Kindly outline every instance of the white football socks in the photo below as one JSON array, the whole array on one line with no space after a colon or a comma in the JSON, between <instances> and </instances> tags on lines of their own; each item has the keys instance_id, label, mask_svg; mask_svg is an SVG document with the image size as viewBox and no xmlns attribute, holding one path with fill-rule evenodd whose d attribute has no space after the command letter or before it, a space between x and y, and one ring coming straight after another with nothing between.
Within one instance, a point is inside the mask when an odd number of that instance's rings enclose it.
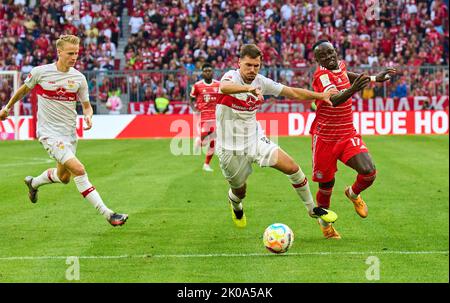
<instances>
[{"instance_id":1,"label":"white football socks","mask_svg":"<svg viewBox=\"0 0 450 303\"><path fill-rule=\"evenodd\" d=\"M233 193L231 188L230 188L228 193L229 201L230 201L232 206L234 210L239 211L237 210L242 210L243 208L242 204L242 200Z\"/></svg>"},{"instance_id":2,"label":"white football socks","mask_svg":"<svg viewBox=\"0 0 450 303\"><path fill-rule=\"evenodd\" d=\"M308 181L305 175L302 171L300 167L299 170L295 173L291 175L287 175L294 188L298 195L301 199L309 213L313 213L313 209L315 206L315 204L310 190Z\"/></svg>"},{"instance_id":3,"label":"white football socks","mask_svg":"<svg viewBox=\"0 0 450 303\"><path fill-rule=\"evenodd\" d=\"M92 185L88 179L87 173L83 175L75 177L73 179L76 185L78 190L90 203L92 205L108 220L113 213L113 211L107 208L96 189Z\"/></svg>"},{"instance_id":4,"label":"white football socks","mask_svg":"<svg viewBox=\"0 0 450 303\"><path fill-rule=\"evenodd\" d=\"M321 226L324 227L328 227L331 223L326 222L320 218L318 220Z\"/></svg>"},{"instance_id":5,"label":"white football socks","mask_svg":"<svg viewBox=\"0 0 450 303\"><path fill-rule=\"evenodd\" d=\"M359 195L355 194L353 191L351 185L349 188L349 192L350 196L354 199L357 199Z\"/></svg>"},{"instance_id":6,"label":"white football socks","mask_svg":"<svg viewBox=\"0 0 450 303\"><path fill-rule=\"evenodd\" d=\"M49 169L45 171L40 175L36 177L33 178L31 183L32 187L36 189L41 186L46 184L57 183L61 183L61 182L57 175L57 168L49 168Z\"/></svg>"}]
</instances>

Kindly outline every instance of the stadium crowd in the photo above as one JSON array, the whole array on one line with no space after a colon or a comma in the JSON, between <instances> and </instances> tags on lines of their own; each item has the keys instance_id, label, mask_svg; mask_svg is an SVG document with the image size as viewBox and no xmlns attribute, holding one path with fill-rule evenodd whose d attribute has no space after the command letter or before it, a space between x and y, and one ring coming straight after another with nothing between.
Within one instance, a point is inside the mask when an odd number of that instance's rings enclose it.
<instances>
[{"instance_id":1,"label":"stadium crowd","mask_svg":"<svg viewBox=\"0 0 450 303\"><path fill-rule=\"evenodd\" d=\"M263 66L269 69L275 79L291 85L310 86L309 71L314 64L311 46L319 39L331 39L340 55L353 70L376 68L382 66L398 66L401 72L390 87L389 96L398 97L409 94L431 94L441 87L444 75L435 73L433 66L449 65L448 3L438 0L417 0L375 1L379 7L367 7L364 0L319 0L319 7L316 11L311 1L301 0L276 1L272 0L169 0L159 1L137 0L80 1L80 20L69 17L74 8L62 1L52 0L40 0L38 5L34 5L38 0L2 0L0 4L0 40L3 46L0 50L0 70L19 70L26 74L34 66L54 61L55 51L52 43L60 33L78 34L83 40L77 69L88 71L103 71L119 69L116 58L125 57L125 71L166 69L172 73L141 73L131 84L130 95L136 95L138 100L147 100L163 93L173 100L187 100L188 84L196 80L200 68L204 62L209 62L218 70L236 67L239 46L243 43L255 43L264 51ZM117 44L121 34L122 13L124 7L128 7L130 36L123 54L117 54ZM373 94L377 94L377 88L372 86ZM430 69L418 69L425 66Z\"/></svg>"},{"instance_id":2,"label":"stadium crowd","mask_svg":"<svg viewBox=\"0 0 450 303\"><path fill-rule=\"evenodd\" d=\"M121 0L94 1L80 0L78 8L59 0L2 0L0 4L0 39L2 47L0 49L0 70L18 70L24 73L28 73L32 67L54 61L56 57L54 42L61 34L71 34L78 35L82 40L80 47L80 56L76 68L83 70L92 70L97 68L114 69L116 50L120 34L120 18L122 14L123 5ZM74 16L79 11L78 17Z\"/></svg>"},{"instance_id":3,"label":"stadium crowd","mask_svg":"<svg viewBox=\"0 0 450 303\"><path fill-rule=\"evenodd\" d=\"M243 43L257 43L265 55L263 59L265 67L281 67L285 65L296 68L309 66L313 59L311 47L318 39L329 39L333 42L350 66L433 65L448 65L448 8L441 0L425 1L418 0L382 1L378 17L370 15L370 7L366 7L363 0L352 1L348 0L318 1L322 5L318 11L319 26L315 27L316 14L311 1L298 0L278 1L262 0L226 1L161 1L157 4L153 1L143 1L137 0L131 12L130 26L132 35L125 50L129 68L148 69L167 69L174 70L183 66L190 71L197 68L205 61L212 63L220 70L235 65L239 46Z\"/></svg>"}]
</instances>

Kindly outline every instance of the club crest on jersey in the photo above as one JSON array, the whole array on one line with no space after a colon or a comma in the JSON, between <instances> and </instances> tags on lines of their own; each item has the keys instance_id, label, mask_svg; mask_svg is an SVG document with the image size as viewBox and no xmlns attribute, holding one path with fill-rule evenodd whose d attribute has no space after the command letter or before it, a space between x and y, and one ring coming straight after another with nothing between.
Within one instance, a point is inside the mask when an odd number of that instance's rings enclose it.
<instances>
[{"instance_id":1,"label":"club crest on jersey","mask_svg":"<svg viewBox=\"0 0 450 303\"><path fill-rule=\"evenodd\" d=\"M68 87L72 89L73 88L75 88L75 82L71 80L68 80Z\"/></svg>"},{"instance_id":2,"label":"club crest on jersey","mask_svg":"<svg viewBox=\"0 0 450 303\"><path fill-rule=\"evenodd\" d=\"M63 142L58 142L57 144L57 148L61 150L64 150L65 146Z\"/></svg>"},{"instance_id":3,"label":"club crest on jersey","mask_svg":"<svg viewBox=\"0 0 450 303\"><path fill-rule=\"evenodd\" d=\"M321 171L317 171L316 170L315 175L317 179L322 179L323 177L323 175Z\"/></svg>"}]
</instances>

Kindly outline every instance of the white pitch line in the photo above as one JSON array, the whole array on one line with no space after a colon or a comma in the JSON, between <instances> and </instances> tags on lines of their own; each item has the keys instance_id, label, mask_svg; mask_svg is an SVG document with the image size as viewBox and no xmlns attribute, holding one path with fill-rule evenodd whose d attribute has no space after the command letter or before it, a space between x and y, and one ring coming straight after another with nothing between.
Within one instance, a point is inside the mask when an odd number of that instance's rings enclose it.
<instances>
[{"instance_id":1,"label":"white pitch line","mask_svg":"<svg viewBox=\"0 0 450 303\"><path fill-rule=\"evenodd\" d=\"M226 253L222 254L184 254L162 255L153 255L149 254L143 255L134 255L100 256L22 256L0 257L0 261L23 260L41 260L64 259L71 257L75 257L81 259L125 259L162 258L200 258L223 257L260 257L275 256L275 254L267 253L229 254ZM369 251L365 252L321 252L289 253L281 254L284 256L305 256L310 255L314 256L335 255L378 255L385 254L408 255L420 255L443 254L448 254L450 251Z\"/></svg>"},{"instance_id":2,"label":"white pitch line","mask_svg":"<svg viewBox=\"0 0 450 303\"><path fill-rule=\"evenodd\" d=\"M22 166L33 165L44 164L53 163L54 161L50 159L43 159L39 161L19 161L12 163L8 163L0 164L0 167L13 167Z\"/></svg>"}]
</instances>

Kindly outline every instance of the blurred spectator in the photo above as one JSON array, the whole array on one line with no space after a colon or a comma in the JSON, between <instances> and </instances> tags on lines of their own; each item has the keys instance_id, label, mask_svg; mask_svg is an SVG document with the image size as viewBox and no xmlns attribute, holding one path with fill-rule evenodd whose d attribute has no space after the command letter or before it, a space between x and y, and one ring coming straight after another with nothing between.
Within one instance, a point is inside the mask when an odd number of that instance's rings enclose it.
<instances>
[{"instance_id":1,"label":"blurred spectator","mask_svg":"<svg viewBox=\"0 0 450 303\"><path fill-rule=\"evenodd\" d=\"M428 100L426 100L423 102L422 109L423 110L433 110L435 109L433 105L430 104Z\"/></svg>"},{"instance_id":2,"label":"blurred spectator","mask_svg":"<svg viewBox=\"0 0 450 303\"><path fill-rule=\"evenodd\" d=\"M370 84L367 86L362 90L361 97L366 100L369 99L373 98L375 97L375 93L374 89L373 84Z\"/></svg>"},{"instance_id":3,"label":"blurred spectator","mask_svg":"<svg viewBox=\"0 0 450 303\"><path fill-rule=\"evenodd\" d=\"M109 110L109 114L120 114L120 110L122 109L122 102L120 97L121 93L121 91L119 88L118 90L109 92L108 94L108 98L105 105L108 110Z\"/></svg>"},{"instance_id":4,"label":"blurred spectator","mask_svg":"<svg viewBox=\"0 0 450 303\"><path fill-rule=\"evenodd\" d=\"M156 97L154 100L155 109L157 113L162 114L166 113L169 109L169 104L170 102L168 98L165 90L161 88L158 88L156 92Z\"/></svg>"},{"instance_id":5,"label":"blurred spectator","mask_svg":"<svg viewBox=\"0 0 450 303\"><path fill-rule=\"evenodd\" d=\"M143 24L144 24L144 20L140 14L136 12L131 17L129 21L130 31L130 32L133 36L137 36L140 31Z\"/></svg>"},{"instance_id":6,"label":"blurred spectator","mask_svg":"<svg viewBox=\"0 0 450 303\"><path fill-rule=\"evenodd\" d=\"M405 79L404 78L399 80L395 89L391 94L391 97L395 97L400 98L407 97L408 93L408 87Z\"/></svg>"},{"instance_id":7,"label":"blurred spectator","mask_svg":"<svg viewBox=\"0 0 450 303\"><path fill-rule=\"evenodd\" d=\"M6 105L10 98L12 93L11 84L7 79L1 79L0 77L0 108L5 105Z\"/></svg>"}]
</instances>

